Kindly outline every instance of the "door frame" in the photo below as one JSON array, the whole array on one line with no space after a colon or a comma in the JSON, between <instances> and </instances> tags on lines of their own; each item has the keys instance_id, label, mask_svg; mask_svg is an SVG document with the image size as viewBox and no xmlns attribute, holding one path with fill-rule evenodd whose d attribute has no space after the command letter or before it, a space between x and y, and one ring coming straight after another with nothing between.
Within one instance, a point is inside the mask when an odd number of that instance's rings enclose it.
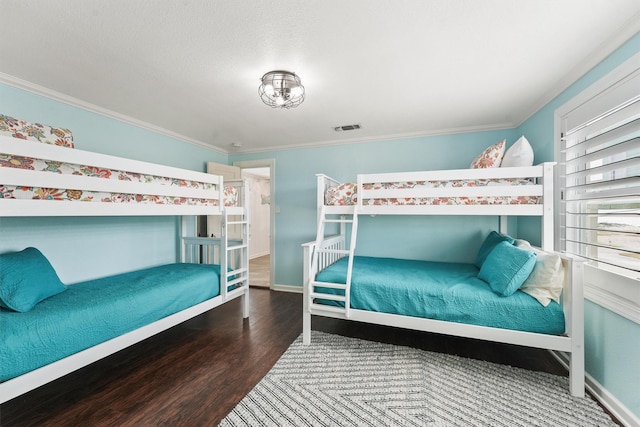
<instances>
[{"instance_id":1,"label":"door frame","mask_svg":"<svg viewBox=\"0 0 640 427\"><path fill-rule=\"evenodd\" d=\"M241 167L239 168L243 169L269 167L270 175L270 202L269 206L270 218L270 237L269 241L270 261L270 280L269 289L273 290L275 283L275 262L276 258L275 243L276 230L275 221L276 208L275 199L276 190L275 179L275 159L257 159L259 160L237 161L233 162L233 166Z\"/></svg>"}]
</instances>

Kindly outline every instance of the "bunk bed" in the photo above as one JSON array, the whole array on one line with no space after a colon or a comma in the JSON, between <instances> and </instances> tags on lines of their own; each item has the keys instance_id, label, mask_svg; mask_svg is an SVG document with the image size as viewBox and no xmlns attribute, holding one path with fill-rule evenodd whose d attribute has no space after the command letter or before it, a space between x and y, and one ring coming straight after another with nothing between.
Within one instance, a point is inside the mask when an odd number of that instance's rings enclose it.
<instances>
[{"instance_id":1,"label":"bunk bed","mask_svg":"<svg viewBox=\"0 0 640 427\"><path fill-rule=\"evenodd\" d=\"M247 196L242 181L225 183L220 176L74 149L70 131L0 116L0 217L101 216L178 216L180 262L68 285L61 283L52 266L38 249L29 247L18 252L0 254L0 332L0 404L236 298L242 298L243 318L249 315ZM198 237L196 216L215 215L222 217L221 229L216 238ZM229 236L229 227L235 227L240 235ZM36 289L46 282L47 289Z\"/></svg>"},{"instance_id":2,"label":"bunk bed","mask_svg":"<svg viewBox=\"0 0 640 427\"><path fill-rule=\"evenodd\" d=\"M309 344L311 339L311 316L323 316L533 347L569 353L570 394L584 396L584 381L582 260L553 252L553 162L533 166L370 174L359 174L355 183L343 183L321 174L317 175L317 197L318 219L316 241L303 244L304 266L303 343ZM474 263L449 263L355 256L359 215L497 215L500 219L499 231L491 232L481 247ZM541 248L533 248L526 242L511 238L507 232L507 216L535 216L541 218ZM552 297L534 287L517 289L523 281L534 274L545 281L553 274L556 288ZM513 271L520 276L517 281L500 271L513 257L519 260Z\"/></svg>"}]
</instances>

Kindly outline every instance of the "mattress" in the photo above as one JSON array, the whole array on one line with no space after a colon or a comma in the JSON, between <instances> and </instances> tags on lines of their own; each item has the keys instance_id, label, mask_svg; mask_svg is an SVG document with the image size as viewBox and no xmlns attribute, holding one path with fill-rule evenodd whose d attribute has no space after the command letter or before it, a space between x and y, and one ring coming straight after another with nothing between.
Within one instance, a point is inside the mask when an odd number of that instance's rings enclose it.
<instances>
[{"instance_id":1,"label":"mattress","mask_svg":"<svg viewBox=\"0 0 640 427\"><path fill-rule=\"evenodd\" d=\"M507 205L540 204L541 198L537 196L511 196L447 197L411 197L411 190L417 190L431 188L451 188L497 186L512 186L533 185L532 180L521 178L511 178L507 179L488 179L417 181L388 183L368 184L363 185L364 190L383 189L398 189L406 191L408 197L396 198L380 198L363 200L363 205L478 205L482 204ZM327 188L325 195L325 204L329 206L342 206L355 205L358 199L357 183L348 182Z\"/></svg>"},{"instance_id":2,"label":"mattress","mask_svg":"<svg viewBox=\"0 0 640 427\"><path fill-rule=\"evenodd\" d=\"M479 269L472 264L406 260L355 256L354 260L350 296L350 308L370 311L402 315L499 328L557 335L565 332L564 316L561 306L553 301L545 308L529 295L519 291L508 297L500 297L490 289L488 284L476 277ZM317 274L317 281L339 283L345 283L348 258L344 258ZM325 288L316 288L323 292L344 295L344 291ZM319 300L325 304L342 304L327 300Z\"/></svg>"},{"instance_id":3,"label":"mattress","mask_svg":"<svg viewBox=\"0 0 640 427\"><path fill-rule=\"evenodd\" d=\"M30 311L21 313L0 309L0 381L7 380L158 320L216 296L220 294L219 266L199 264L170 264L70 285L67 290L39 303Z\"/></svg>"},{"instance_id":4,"label":"mattress","mask_svg":"<svg viewBox=\"0 0 640 427\"><path fill-rule=\"evenodd\" d=\"M0 183L0 198L93 202L134 203L213 206L218 205L218 199L209 199L178 197L159 195L101 192L72 189L46 188L4 185ZM53 173L78 175L123 181L184 187L206 190L215 188L213 184L187 180L108 169L93 166L41 160L33 158L0 153L0 167L7 167L48 172ZM238 189L230 185L225 185L223 191L223 198L225 206L238 206Z\"/></svg>"}]
</instances>

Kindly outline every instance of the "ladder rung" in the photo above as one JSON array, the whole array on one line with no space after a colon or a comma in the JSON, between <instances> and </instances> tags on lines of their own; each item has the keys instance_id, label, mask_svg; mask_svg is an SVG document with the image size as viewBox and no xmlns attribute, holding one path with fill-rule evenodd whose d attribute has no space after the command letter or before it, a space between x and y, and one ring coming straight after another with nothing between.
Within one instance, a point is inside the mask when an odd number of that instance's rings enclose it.
<instances>
[{"instance_id":1,"label":"ladder rung","mask_svg":"<svg viewBox=\"0 0 640 427\"><path fill-rule=\"evenodd\" d=\"M345 302L345 296L336 295L330 294L325 294L312 292L310 295L313 298L317 298L342 302Z\"/></svg>"},{"instance_id":2,"label":"ladder rung","mask_svg":"<svg viewBox=\"0 0 640 427\"><path fill-rule=\"evenodd\" d=\"M246 277L243 277L239 278L235 278L237 279L227 281L227 286L234 285L234 284L246 281L247 278Z\"/></svg>"},{"instance_id":3,"label":"ladder rung","mask_svg":"<svg viewBox=\"0 0 640 427\"><path fill-rule=\"evenodd\" d=\"M246 292L246 286L239 286L241 287L237 287L231 290L227 290L227 297L230 298L231 298L237 295L237 294L241 294Z\"/></svg>"},{"instance_id":4,"label":"ladder rung","mask_svg":"<svg viewBox=\"0 0 640 427\"><path fill-rule=\"evenodd\" d=\"M327 223L353 223L353 220L351 219L326 219L326 218L322 220Z\"/></svg>"},{"instance_id":5,"label":"ladder rung","mask_svg":"<svg viewBox=\"0 0 640 427\"><path fill-rule=\"evenodd\" d=\"M236 270L234 270L227 272L227 275L234 275L243 273L247 272L247 268L240 268Z\"/></svg>"},{"instance_id":6,"label":"ladder rung","mask_svg":"<svg viewBox=\"0 0 640 427\"><path fill-rule=\"evenodd\" d=\"M311 283L313 287L314 286L327 288L345 290L346 288L346 284L327 282L322 282L314 281Z\"/></svg>"},{"instance_id":7,"label":"ladder rung","mask_svg":"<svg viewBox=\"0 0 640 427\"><path fill-rule=\"evenodd\" d=\"M311 303L310 306L311 309L316 309L320 310L333 312L337 313L341 313L345 314L346 312L345 308L343 307L338 307L321 304L313 303Z\"/></svg>"},{"instance_id":8,"label":"ladder rung","mask_svg":"<svg viewBox=\"0 0 640 427\"><path fill-rule=\"evenodd\" d=\"M227 251L231 251L239 249L247 248L249 246L245 244L243 245L229 246L227 247Z\"/></svg>"}]
</instances>

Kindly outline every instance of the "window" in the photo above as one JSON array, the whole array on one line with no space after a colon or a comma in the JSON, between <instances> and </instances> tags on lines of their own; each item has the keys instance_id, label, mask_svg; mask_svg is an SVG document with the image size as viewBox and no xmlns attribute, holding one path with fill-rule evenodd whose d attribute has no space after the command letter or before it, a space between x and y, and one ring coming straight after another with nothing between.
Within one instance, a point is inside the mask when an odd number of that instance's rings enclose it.
<instances>
[{"instance_id":1,"label":"window","mask_svg":"<svg viewBox=\"0 0 640 427\"><path fill-rule=\"evenodd\" d=\"M557 165L556 224L556 248L586 258L584 291L586 298L640 324L640 52L555 111L556 157Z\"/></svg>"},{"instance_id":2,"label":"window","mask_svg":"<svg viewBox=\"0 0 640 427\"><path fill-rule=\"evenodd\" d=\"M640 278L640 95L636 95L629 100L598 116L567 131L562 140L562 148L564 172L564 191L560 198L564 208L564 229L561 233L566 251L585 257L596 267L633 278Z\"/></svg>"}]
</instances>

